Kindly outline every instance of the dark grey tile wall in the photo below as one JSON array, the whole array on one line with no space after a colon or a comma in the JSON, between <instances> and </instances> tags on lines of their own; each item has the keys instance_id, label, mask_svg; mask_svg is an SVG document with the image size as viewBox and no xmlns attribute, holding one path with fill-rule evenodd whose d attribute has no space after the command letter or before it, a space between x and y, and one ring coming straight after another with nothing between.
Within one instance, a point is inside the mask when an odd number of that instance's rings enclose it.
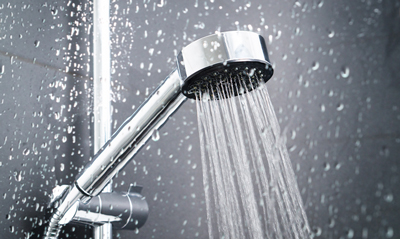
<instances>
[{"instance_id":1,"label":"dark grey tile wall","mask_svg":"<svg viewBox=\"0 0 400 239\"><path fill-rule=\"evenodd\" d=\"M400 93L399 65L400 51L400 1L323 1L319 0L295 1L203 1L199 0L189 1L116 1L111 3L113 106L113 131L119 126L175 67L174 57L181 48L194 40L217 31L236 30L251 30L259 33L266 38L271 60L275 68L275 74L269 85L269 90L290 154L310 223L317 238L400 238L399 219ZM58 184L70 184L81 167L88 162L92 151L91 140L92 68L91 64L92 2L67 1L13 1L0 3L0 116L2 129L0 134L0 185L1 196L0 238L23 238L38 232L45 219L45 206L52 188ZM126 191L131 183L144 185L143 193L150 205L149 219L139 233L130 231L114 231L115 238L207 238L206 218L195 105L189 99L160 131L160 140L150 141L114 181L115 190ZM73 225L65 228L61 238L91 238L91 228Z\"/></svg>"}]
</instances>

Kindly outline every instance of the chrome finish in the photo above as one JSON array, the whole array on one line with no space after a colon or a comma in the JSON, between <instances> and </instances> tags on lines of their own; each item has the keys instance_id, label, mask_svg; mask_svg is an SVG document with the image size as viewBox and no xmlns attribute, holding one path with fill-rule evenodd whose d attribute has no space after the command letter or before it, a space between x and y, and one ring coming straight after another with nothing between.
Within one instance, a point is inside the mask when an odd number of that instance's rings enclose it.
<instances>
[{"instance_id":1,"label":"chrome finish","mask_svg":"<svg viewBox=\"0 0 400 239\"><path fill-rule=\"evenodd\" d=\"M52 192L50 196L50 203L49 201L50 206L54 205L57 201L61 199L70 188L70 185L56 185L52 190Z\"/></svg>"},{"instance_id":2,"label":"chrome finish","mask_svg":"<svg viewBox=\"0 0 400 239\"><path fill-rule=\"evenodd\" d=\"M100 149L111 137L111 124L112 120L111 113L111 81L110 77L111 73L110 67L111 63L110 54L110 19L109 15L110 9L110 0L97 0L93 2L93 80L94 102L94 138L93 136L94 153L97 153ZM94 229L93 234L94 239L112 239L112 224L103 224L101 229L99 228ZM104 192L112 192L112 184L110 181L109 185L104 188ZM101 230L101 234L97 232Z\"/></svg>"},{"instance_id":3,"label":"chrome finish","mask_svg":"<svg viewBox=\"0 0 400 239\"><path fill-rule=\"evenodd\" d=\"M220 84L223 81L230 78L232 73L237 74L244 72L252 77L255 72L258 80L262 79L265 83L272 75L273 71L269 61L267 50L263 37L253 32L239 31L231 31L210 35L195 41L183 48L177 57L179 73L183 81L183 94L190 98L195 98L195 93L205 83L209 84L211 80L214 85Z\"/></svg>"},{"instance_id":4,"label":"chrome finish","mask_svg":"<svg viewBox=\"0 0 400 239\"><path fill-rule=\"evenodd\" d=\"M130 230L134 230L143 226L145 223L148 217L149 208L146 199L139 192L109 192L107 193L102 193L98 196L93 198L87 203L79 203L79 208L75 213L71 223L85 224L95 226L100 226L108 223L112 224L113 229L122 230L120 229Z\"/></svg>"},{"instance_id":5,"label":"chrome finish","mask_svg":"<svg viewBox=\"0 0 400 239\"><path fill-rule=\"evenodd\" d=\"M99 0L93 2L93 49L93 75L94 107L93 111L94 115L94 154L111 138L111 91L110 68L110 55L109 10L109 0Z\"/></svg>"},{"instance_id":6,"label":"chrome finish","mask_svg":"<svg viewBox=\"0 0 400 239\"><path fill-rule=\"evenodd\" d=\"M98 196L111 180L130 160L150 138L155 130L159 129L187 98L194 98L199 86L205 81L210 82L215 85L231 83L238 85L251 83L251 87L258 87L252 79L267 81L272 75L273 71L269 61L264 39L259 34L248 32L226 32L216 34L197 40L183 49L177 57L179 67L173 71L138 109L135 113L124 122L111 138L96 154L91 162L81 172L72 186L58 190L58 195L54 195L54 201L59 204L52 216L43 238L50 239L56 238L62 226L70 221L72 214L84 221L93 220L92 215L85 215L81 212L74 210L78 201L86 202L94 196ZM239 75L240 80L247 77L247 81L240 81L232 80L232 75L228 75L230 70ZM101 227L95 227L95 234L105 236ZM99 221L114 220L113 217ZM231 78L230 82L226 82L226 78Z\"/></svg>"},{"instance_id":7,"label":"chrome finish","mask_svg":"<svg viewBox=\"0 0 400 239\"><path fill-rule=\"evenodd\" d=\"M69 187L64 191L62 196L57 195L52 198L59 198L61 199L51 201L56 205L53 205L54 211L50 219L47 227L44 234L43 238L48 239L56 239L63 225L67 224L72 218L71 215L72 214L70 210L75 210L78 201L83 199L85 197L75 186Z\"/></svg>"},{"instance_id":8,"label":"chrome finish","mask_svg":"<svg viewBox=\"0 0 400 239\"><path fill-rule=\"evenodd\" d=\"M267 52L263 38L259 35L253 32L235 31L226 32L210 35L197 40L184 47L178 56L178 64L181 76L184 81L195 73L207 67L222 63L226 61L254 61L267 62L269 61Z\"/></svg>"},{"instance_id":9,"label":"chrome finish","mask_svg":"<svg viewBox=\"0 0 400 239\"><path fill-rule=\"evenodd\" d=\"M92 197L98 195L107 184L129 161L152 135L153 131L158 129L168 118L186 99L184 96L180 96L181 92L181 81L176 69L165 80L141 106L131 117L127 119L111 138L94 157L92 161L78 176L75 184L83 194Z\"/></svg>"},{"instance_id":10,"label":"chrome finish","mask_svg":"<svg viewBox=\"0 0 400 239\"><path fill-rule=\"evenodd\" d=\"M94 238L92 239L105 239L112 238L112 224L110 223L104 223L106 224L98 225L94 225L93 230L93 234Z\"/></svg>"},{"instance_id":11,"label":"chrome finish","mask_svg":"<svg viewBox=\"0 0 400 239\"><path fill-rule=\"evenodd\" d=\"M179 107L187 98L181 94L181 81L177 70L174 70L139 108L132 116L128 118L114 134L110 140L101 148L92 161L78 176L73 186L57 188L56 193L52 198L53 204L59 204L56 208L50 219L43 238L48 239L56 239L62 227L71 220L71 208L75 209L77 201L88 202L92 196L96 196L101 193L103 189L110 181L129 161L150 138L154 130L158 130ZM102 227L94 227L95 233L104 237L106 232ZM79 213L80 217L83 214Z\"/></svg>"},{"instance_id":12,"label":"chrome finish","mask_svg":"<svg viewBox=\"0 0 400 239\"><path fill-rule=\"evenodd\" d=\"M118 222L116 221L121 221L121 218L116 217L97 213L80 210L75 214L74 221L74 222L79 223L81 223L91 225L103 225L107 223Z\"/></svg>"}]
</instances>

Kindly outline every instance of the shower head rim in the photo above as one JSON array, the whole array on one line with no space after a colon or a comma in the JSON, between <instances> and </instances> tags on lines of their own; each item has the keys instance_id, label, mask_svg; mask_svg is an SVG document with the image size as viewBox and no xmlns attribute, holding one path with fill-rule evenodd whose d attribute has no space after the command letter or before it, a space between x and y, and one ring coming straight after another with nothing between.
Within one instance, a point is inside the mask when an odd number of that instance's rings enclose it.
<instances>
[{"instance_id":1,"label":"shower head rim","mask_svg":"<svg viewBox=\"0 0 400 239\"><path fill-rule=\"evenodd\" d=\"M203 84L204 77L212 76L214 74L220 74L229 77L232 73L225 70L238 72L239 73L244 70L250 68L256 69L262 75L267 76L262 80L265 82L270 79L273 73L272 66L269 60L268 54L264 38L260 35L254 32L246 31L230 31L226 32L221 32L203 37L194 41L182 49L177 56L177 66L181 81L182 90L183 94L190 98L196 98L195 94L188 92L192 90L196 91L197 88L192 88L193 83L198 84ZM218 85L218 79L224 79L220 76L217 80L215 77L211 84ZM235 70L234 66L238 66L239 71Z\"/></svg>"}]
</instances>

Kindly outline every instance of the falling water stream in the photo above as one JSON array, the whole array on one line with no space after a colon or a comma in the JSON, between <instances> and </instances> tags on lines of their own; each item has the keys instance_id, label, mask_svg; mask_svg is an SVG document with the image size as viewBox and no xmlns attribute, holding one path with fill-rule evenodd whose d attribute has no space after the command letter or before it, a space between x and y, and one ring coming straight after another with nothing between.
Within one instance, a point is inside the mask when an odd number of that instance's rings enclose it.
<instances>
[{"instance_id":1,"label":"falling water stream","mask_svg":"<svg viewBox=\"0 0 400 239\"><path fill-rule=\"evenodd\" d=\"M265 84L256 89L236 97L226 97L235 91L226 85L220 85L216 88L203 90L203 93L197 95L197 108L204 182L207 207L208 227L210 238L270 238L275 239L310 238L310 230L285 143L282 139L278 122L269 97ZM228 98L219 100L208 100L213 93L218 98Z\"/></svg>"}]
</instances>

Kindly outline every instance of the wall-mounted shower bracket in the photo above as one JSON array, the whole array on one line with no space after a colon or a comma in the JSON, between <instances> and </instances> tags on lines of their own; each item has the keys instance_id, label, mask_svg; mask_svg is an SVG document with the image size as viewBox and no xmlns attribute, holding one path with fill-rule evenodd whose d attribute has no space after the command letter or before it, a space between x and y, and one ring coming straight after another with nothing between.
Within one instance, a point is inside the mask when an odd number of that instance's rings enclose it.
<instances>
[{"instance_id":1,"label":"wall-mounted shower bracket","mask_svg":"<svg viewBox=\"0 0 400 239\"><path fill-rule=\"evenodd\" d=\"M84 224L94 226L99 226L104 224L111 223L113 228L119 230L123 229L130 230L134 230L143 226L147 219L149 210L148 205L145 199L141 194L142 187L138 186L131 186L128 192L111 192L103 193L91 199L88 203L76 202L71 206L59 222L60 225L65 225L69 223L78 224ZM51 198L50 205L51 211L54 211L58 206L70 189L70 185L61 185L54 188Z\"/></svg>"}]
</instances>

